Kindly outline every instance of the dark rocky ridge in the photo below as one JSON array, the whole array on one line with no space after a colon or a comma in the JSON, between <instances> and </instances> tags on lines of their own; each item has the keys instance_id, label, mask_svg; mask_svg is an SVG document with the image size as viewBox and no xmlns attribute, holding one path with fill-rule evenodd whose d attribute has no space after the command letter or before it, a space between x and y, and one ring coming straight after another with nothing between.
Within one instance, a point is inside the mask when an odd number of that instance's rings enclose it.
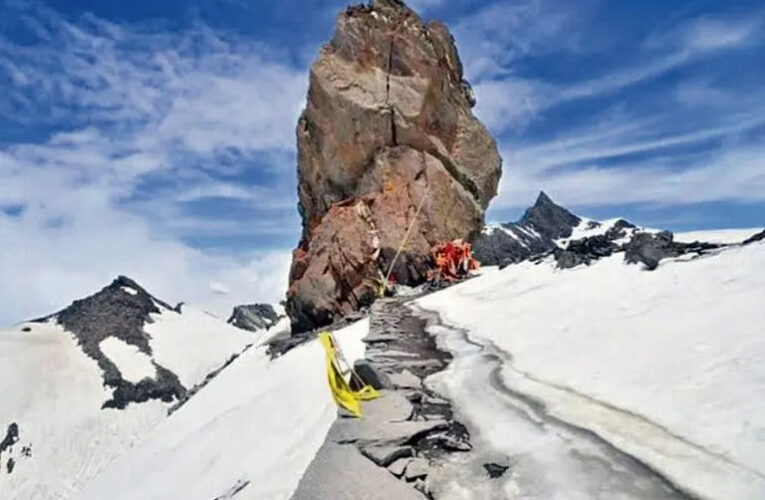
<instances>
[{"instance_id":1,"label":"dark rocky ridge","mask_svg":"<svg viewBox=\"0 0 765 500\"><path fill-rule=\"evenodd\" d=\"M121 275L109 285L93 295L73 302L70 306L51 316L36 320L40 322L54 320L75 336L79 345L85 354L96 361L101 369L104 385L113 388L112 398L104 403L102 407L124 409L130 402L141 403L155 398L169 403L175 399L182 399L187 391L173 372L152 361L156 371L154 379L145 379L137 383L124 380L118 368L100 349L100 343L111 336L136 347L146 355L151 356L150 338L144 330L144 324L153 322L150 315L161 313L161 308L172 310L169 305L152 296L132 279Z\"/></svg>"},{"instance_id":2,"label":"dark rocky ridge","mask_svg":"<svg viewBox=\"0 0 765 500\"><path fill-rule=\"evenodd\" d=\"M757 242L765 240L765 229L762 229L764 230L752 236L744 241L743 244L746 245Z\"/></svg>"},{"instance_id":3,"label":"dark rocky ridge","mask_svg":"<svg viewBox=\"0 0 765 500\"><path fill-rule=\"evenodd\" d=\"M724 245L700 242L684 243L675 242L673 233L666 231L656 233L638 233L633 236L630 241L622 245L625 252L625 262L634 264L641 263L649 270L656 270L661 259L676 257L691 253L701 255L725 246Z\"/></svg>"},{"instance_id":4,"label":"dark rocky ridge","mask_svg":"<svg viewBox=\"0 0 765 500\"><path fill-rule=\"evenodd\" d=\"M501 267L529 260L537 262L549 256L553 256L559 269L569 269L583 264L588 265L601 258L623 252L625 262L629 264L642 264L646 270L655 270L662 259L678 257L689 254L701 256L730 245L701 242L685 243L674 241L674 235L667 231L651 231L640 228L621 218L599 234L570 240L573 229L581 224L582 219L552 201L545 193L541 192L536 202L518 222L503 224L487 228L474 243L475 256L485 265L497 265ZM745 240L742 245L765 239L765 230ZM590 221L585 229L593 230L604 226L601 222Z\"/></svg>"},{"instance_id":5,"label":"dark rocky ridge","mask_svg":"<svg viewBox=\"0 0 765 500\"><path fill-rule=\"evenodd\" d=\"M554 240L569 237L574 229L582 220L564 208L554 203L544 192L540 192L535 204L527 210L518 222L501 224L501 227L489 228L478 236L474 242L473 247L476 258L484 265L496 265L503 266L523 261L537 255L552 251L558 247Z\"/></svg>"},{"instance_id":6,"label":"dark rocky ridge","mask_svg":"<svg viewBox=\"0 0 765 500\"><path fill-rule=\"evenodd\" d=\"M239 328L254 332L262 330L266 330L276 324L280 318L274 309L270 304L252 304L248 305L240 305L235 307L230 318L228 319L227 323Z\"/></svg>"}]
</instances>

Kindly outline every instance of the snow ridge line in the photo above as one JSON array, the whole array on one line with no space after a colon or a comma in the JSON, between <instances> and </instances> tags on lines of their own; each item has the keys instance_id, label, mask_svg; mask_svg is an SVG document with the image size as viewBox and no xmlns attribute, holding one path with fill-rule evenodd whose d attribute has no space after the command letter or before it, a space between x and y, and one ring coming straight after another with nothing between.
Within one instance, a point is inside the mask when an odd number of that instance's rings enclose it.
<instances>
[{"instance_id":1,"label":"snow ridge line","mask_svg":"<svg viewBox=\"0 0 765 500\"><path fill-rule=\"evenodd\" d=\"M416 306L412 306L418 314L431 320L432 324L461 335L463 341L482 350L487 359L496 360L497 364L492 370L491 382L497 389L527 406L526 417L538 425L550 423L587 437L618 454L628 457L662 481L671 489L692 500L748 500L765 496L765 478L758 472L736 463L728 458L682 438L641 415L630 412L582 394L572 389L544 382L526 374L512 365L512 356L488 340L471 338L466 330L445 324L438 313Z\"/></svg>"},{"instance_id":2,"label":"snow ridge line","mask_svg":"<svg viewBox=\"0 0 765 500\"><path fill-rule=\"evenodd\" d=\"M182 398L167 410L168 417L171 415L189 401L197 392L203 388L249 349L253 344L251 343L246 345L242 351L231 355L221 366L207 374L203 380L195 385L184 394Z\"/></svg>"}]
</instances>

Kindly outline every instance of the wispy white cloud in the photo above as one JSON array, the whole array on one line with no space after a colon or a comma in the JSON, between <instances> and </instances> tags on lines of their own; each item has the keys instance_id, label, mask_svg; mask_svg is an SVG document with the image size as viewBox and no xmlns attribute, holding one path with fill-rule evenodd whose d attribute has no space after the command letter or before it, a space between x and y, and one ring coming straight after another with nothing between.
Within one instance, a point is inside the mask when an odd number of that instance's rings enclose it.
<instances>
[{"instance_id":1,"label":"wispy white cloud","mask_svg":"<svg viewBox=\"0 0 765 500\"><path fill-rule=\"evenodd\" d=\"M765 201L765 146L742 148L728 148L702 158L690 166L679 168L674 163L656 159L638 162L627 162L607 167L592 165L577 169L567 169L553 173L527 171L521 168L513 168L506 171L503 180L502 194L496 208L515 207L529 203L542 186L558 200L570 206L619 205L634 203L643 203L655 205L685 205L711 201L760 202Z\"/></svg>"},{"instance_id":2,"label":"wispy white cloud","mask_svg":"<svg viewBox=\"0 0 765 500\"><path fill-rule=\"evenodd\" d=\"M197 302L223 315L235 303L256 300L279 301L286 287L289 252L233 250L223 253L197 250L182 242L184 237L249 237L257 249L262 239L276 235L289 242L300 229L285 200L293 198L294 166L284 159L293 157L295 121L304 99L306 84L304 69L284 62L279 51L248 39L221 34L201 24L181 32L165 32L154 26L117 25L88 15L71 23L52 11L36 6L19 14L37 42L21 45L0 37L0 78L9 81L0 104L0 117L30 131L40 127L59 131L44 140L32 139L0 147L0 325L51 312L107 283L118 273L130 274L165 299ZM190 203L206 202L214 208L216 200L234 200L269 214L266 221L231 220L223 213L202 218L184 209ZM224 296L209 287L214 281L231 291Z\"/></svg>"},{"instance_id":3,"label":"wispy white cloud","mask_svg":"<svg viewBox=\"0 0 765 500\"><path fill-rule=\"evenodd\" d=\"M473 56L472 62L467 64L467 73L476 82L475 89L478 99L477 112L497 134L529 122L555 106L578 100L608 96L662 76L680 67L725 51L749 46L762 41L761 28L765 23L765 16L758 12L746 19L717 19L701 18L693 19L663 33L650 36L643 44L644 52L632 55L634 63L615 68L589 79L551 82L519 75L514 69L515 60L531 55L543 55L554 48L561 52L575 50L580 30L587 30L580 17L576 17L568 9L546 4L541 0L532 0L518 4L497 1L457 26L464 32L463 52ZM520 26L516 33L507 26ZM496 27L515 35L505 35Z\"/></svg>"},{"instance_id":4,"label":"wispy white cloud","mask_svg":"<svg viewBox=\"0 0 765 500\"><path fill-rule=\"evenodd\" d=\"M529 54L558 50L576 51L577 47L577 31L571 28L584 22L589 6L596 2L590 0L579 2L575 6L549 0L527 0L515 1L499 0L480 7L477 11L460 19L454 27L454 31L467 75L475 84L488 79L494 79L512 74L512 63Z\"/></svg>"},{"instance_id":5,"label":"wispy white cloud","mask_svg":"<svg viewBox=\"0 0 765 500\"><path fill-rule=\"evenodd\" d=\"M435 7L440 6L447 2L447 0L407 0L406 4L419 13L424 13L429 9Z\"/></svg>"},{"instance_id":6,"label":"wispy white cloud","mask_svg":"<svg viewBox=\"0 0 765 500\"><path fill-rule=\"evenodd\" d=\"M645 41L645 46L652 49L662 49L673 48L677 50L691 52L704 52L729 49L748 45L762 38L763 15L765 11L756 11L745 17L726 18L720 17L701 16L679 25L667 32L654 34Z\"/></svg>"},{"instance_id":7,"label":"wispy white cloud","mask_svg":"<svg viewBox=\"0 0 765 500\"><path fill-rule=\"evenodd\" d=\"M527 149L520 148L506 153L508 160L514 164L523 165L524 169L535 172L541 172L556 167L573 167L579 164L623 156L656 151L668 148L682 146L686 147L710 140L720 140L765 126L765 117L736 116L728 119L728 123L724 123L710 128L701 128L685 133L674 133L670 131L663 131L646 136L650 129L645 123L627 123L614 130L590 136L572 138L562 141L553 141L549 144L537 144Z\"/></svg>"}]
</instances>

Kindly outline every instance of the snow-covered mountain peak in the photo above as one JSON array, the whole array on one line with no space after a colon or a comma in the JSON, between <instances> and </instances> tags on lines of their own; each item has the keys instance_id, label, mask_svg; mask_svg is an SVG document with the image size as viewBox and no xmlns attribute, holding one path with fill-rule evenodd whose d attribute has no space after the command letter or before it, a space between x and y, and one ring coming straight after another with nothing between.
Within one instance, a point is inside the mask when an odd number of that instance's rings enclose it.
<instances>
[{"instance_id":1,"label":"snow-covered mountain peak","mask_svg":"<svg viewBox=\"0 0 765 500\"><path fill-rule=\"evenodd\" d=\"M620 218L598 221L577 216L552 201L545 193L541 192L536 202L516 223L488 224L474 244L474 251L479 261L488 266L497 265L501 267L529 260L539 260L546 257L553 258L557 267L563 269L571 268L584 264L588 265L596 260L617 253L624 253L624 262L630 264L640 264L647 270L655 270L662 259L686 256L694 257L736 244L745 244L744 240L705 241L706 234L699 240L676 241L673 233L639 226ZM753 235L749 241L758 237Z\"/></svg>"},{"instance_id":2,"label":"snow-covered mountain peak","mask_svg":"<svg viewBox=\"0 0 765 500\"><path fill-rule=\"evenodd\" d=\"M553 201L544 191L541 191L534 205L528 209L516 224L517 226L532 230L545 238L552 239L556 239L570 236L573 228L577 227L581 221L581 219Z\"/></svg>"},{"instance_id":3,"label":"snow-covered mountain peak","mask_svg":"<svg viewBox=\"0 0 765 500\"><path fill-rule=\"evenodd\" d=\"M65 309L41 319L24 323L0 332L0 388L4 401L0 407L0 490L3 498L20 499L67 498L166 418L171 410L184 403L252 344L252 335L191 306L174 309L129 278L121 276L95 294L75 301Z\"/></svg>"}]
</instances>

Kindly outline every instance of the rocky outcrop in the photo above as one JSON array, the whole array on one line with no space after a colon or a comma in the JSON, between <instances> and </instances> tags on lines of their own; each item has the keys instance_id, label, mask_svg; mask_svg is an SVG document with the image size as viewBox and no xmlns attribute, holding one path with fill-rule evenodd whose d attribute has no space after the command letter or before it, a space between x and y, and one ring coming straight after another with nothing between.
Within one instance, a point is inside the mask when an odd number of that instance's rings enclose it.
<instances>
[{"instance_id":1,"label":"rocky outcrop","mask_svg":"<svg viewBox=\"0 0 765 500\"><path fill-rule=\"evenodd\" d=\"M638 227L623 219L602 222L582 219L552 201L544 192L540 192L536 203L526 211L521 219L515 223L495 224L488 225L474 243L474 255L484 265L497 265L501 267L526 261L538 261L552 255L559 269L569 269L582 265L587 265L616 253L623 253L625 262L629 264L642 264L646 270L655 270L662 259L679 257L685 255L700 256L725 246L717 244L701 242L685 243L675 242L672 232L649 230ZM765 235L764 231L743 243L756 241Z\"/></svg>"},{"instance_id":2,"label":"rocky outcrop","mask_svg":"<svg viewBox=\"0 0 765 500\"><path fill-rule=\"evenodd\" d=\"M270 304L251 304L236 306L227 322L228 323L239 328L254 332L265 330L275 325L278 321L280 317Z\"/></svg>"},{"instance_id":3,"label":"rocky outcrop","mask_svg":"<svg viewBox=\"0 0 765 500\"><path fill-rule=\"evenodd\" d=\"M622 249L607 235L597 235L590 237L584 238L570 242L565 249L561 248L555 248L554 253L558 268L567 269L583 264L589 265L592 261L608 256Z\"/></svg>"},{"instance_id":4,"label":"rocky outcrop","mask_svg":"<svg viewBox=\"0 0 765 500\"><path fill-rule=\"evenodd\" d=\"M495 196L501 171L501 163L494 140L470 110L476 102L464 75L453 39L445 26L437 22L426 24L410 9L397 0L374 0L371 4L351 7L338 17L335 33L311 68L307 105L297 126L299 194L299 207L303 222L302 240L294 253L286 306L297 332L329 323L373 301L381 274L387 272L410 224L414 228L392 272L399 283L414 284L424 280L429 250L436 243L458 238L469 239L479 234L488 202Z\"/></svg>"},{"instance_id":5,"label":"rocky outcrop","mask_svg":"<svg viewBox=\"0 0 765 500\"><path fill-rule=\"evenodd\" d=\"M554 240L571 236L573 229L581 223L581 219L564 208L554 203L545 192L540 192L535 204L526 211L521 219L516 222L487 226L478 238L474 241L473 249L475 257L484 265L495 265L504 266L523 261L537 255L545 254L559 247Z\"/></svg>"},{"instance_id":6,"label":"rocky outcrop","mask_svg":"<svg viewBox=\"0 0 765 500\"><path fill-rule=\"evenodd\" d=\"M743 244L746 245L757 242L765 240L765 228L764 230L750 237L743 241Z\"/></svg>"},{"instance_id":7,"label":"rocky outcrop","mask_svg":"<svg viewBox=\"0 0 765 500\"><path fill-rule=\"evenodd\" d=\"M710 251L720 248L724 245L701 242L685 243L675 242L673 233L666 231L655 233L642 232L635 234L623 247L625 254L625 262L634 264L642 263L647 270L655 270L662 259L677 257L688 254L702 255Z\"/></svg>"},{"instance_id":8,"label":"rocky outcrop","mask_svg":"<svg viewBox=\"0 0 765 500\"><path fill-rule=\"evenodd\" d=\"M156 372L154 378L146 378L136 383L125 379L117 366L102 350L101 345L105 339L114 338L135 347L143 354L151 356L150 336L144 331L144 325L153 322L151 314L158 314L163 310L173 310L169 305L154 297L132 279L120 275L109 285L93 295L76 301L62 311L36 321L54 321L73 334L83 352L98 363L105 385L113 389L112 397L103 404L104 408L124 409L131 403L139 403L154 399L169 402L183 398L187 391L173 372L152 361Z\"/></svg>"}]
</instances>

